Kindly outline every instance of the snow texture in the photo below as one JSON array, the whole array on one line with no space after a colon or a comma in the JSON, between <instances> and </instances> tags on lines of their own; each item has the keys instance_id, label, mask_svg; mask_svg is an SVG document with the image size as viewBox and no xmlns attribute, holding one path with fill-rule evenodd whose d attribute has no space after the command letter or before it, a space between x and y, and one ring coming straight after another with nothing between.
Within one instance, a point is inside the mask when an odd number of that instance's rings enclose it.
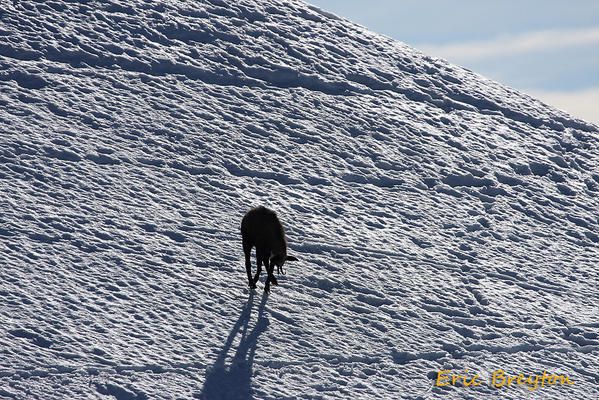
<instances>
[{"instance_id":1,"label":"snow texture","mask_svg":"<svg viewBox=\"0 0 599 400\"><path fill-rule=\"evenodd\" d=\"M364 399L597 398L599 394L599 216L599 129L518 92L296 0L184 1L1 1L0 14L0 397L11 399L188 399ZM291 254L298 257L268 296L263 296L264 272L256 294L248 292L238 225L248 208L261 204L276 209L286 228ZM514 373L566 373L576 384L540 388L434 387L437 370L474 371L484 376L498 368Z\"/></svg>"}]
</instances>

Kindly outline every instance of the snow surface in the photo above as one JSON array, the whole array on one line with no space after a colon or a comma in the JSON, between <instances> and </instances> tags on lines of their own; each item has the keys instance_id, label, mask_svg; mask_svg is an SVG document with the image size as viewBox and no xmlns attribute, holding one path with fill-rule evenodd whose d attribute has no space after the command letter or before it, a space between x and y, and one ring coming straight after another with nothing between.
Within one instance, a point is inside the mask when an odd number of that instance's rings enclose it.
<instances>
[{"instance_id":1,"label":"snow surface","mask_svg":"<svg viewBox=\"0 0 599 400\"><path fill-rule=\"evenodd\" d=\"M496 398L590 399L599 397L599 219L599 129L516 91L298 1L2 1L0 9L0 264L0 397L21 399L148 398L260 399L333 398L353 399ZM269 297L262 294L264 274L256 294L248 292L238 226L245 211L259 203L275 209L286 226L290 249L301 261L289 265ZM570 375L576 384L541 388L433 387L439 369L487 375L498 367L513 374L550 372Z\"/></svg>"}]
</instances>

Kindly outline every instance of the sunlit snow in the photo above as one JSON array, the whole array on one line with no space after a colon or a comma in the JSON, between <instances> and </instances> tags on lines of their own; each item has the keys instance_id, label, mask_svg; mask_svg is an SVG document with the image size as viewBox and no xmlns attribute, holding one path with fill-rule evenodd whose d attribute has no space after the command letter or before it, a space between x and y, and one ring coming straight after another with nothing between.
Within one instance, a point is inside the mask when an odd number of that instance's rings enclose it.
<instances>
[{"instance_id":1,"label":"sunlit snow","mask_svg":"<svg viewBox=\"0 0 599 400\"><path fill-rule=\"evenodd\" d=\"M57 1L2 1L0 12L0 397L20 399L146 398L261 399L367 399L498 398L589 399L599 397L599 167L599 127L577 119L518 92L296 0L188 1ZM269 296L263 296L264 272L255 294L248 291L239 228L244 212L260 204L275 209L286 228L290 251L301 260L288 265ZM542 387L533 392L523 385L508 388L435 386L438 370L487 376L499 367L512 374L549 372L571 376L574 385Z\"/></svg>"}]
</instances>

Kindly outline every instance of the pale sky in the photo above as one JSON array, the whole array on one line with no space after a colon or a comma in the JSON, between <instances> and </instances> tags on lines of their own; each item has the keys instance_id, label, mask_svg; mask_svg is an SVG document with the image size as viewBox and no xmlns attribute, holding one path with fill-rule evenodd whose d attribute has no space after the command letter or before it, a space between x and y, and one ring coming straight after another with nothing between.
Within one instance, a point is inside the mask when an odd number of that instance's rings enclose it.
<instances>
[{"instance_id":1,"label":"pale sky","mask_svg":"<svg viewBox=\"0 0 599 400\"><path fill-rule=\"evenodd\" d=\"M496 1L472 0L306 0L312 4L360 24L375 32L381 33L406 43L431 55L443 58L507 85L532 95L577 117L599 123L599 0L508 0Z\"/></svg>"}]
</instances>

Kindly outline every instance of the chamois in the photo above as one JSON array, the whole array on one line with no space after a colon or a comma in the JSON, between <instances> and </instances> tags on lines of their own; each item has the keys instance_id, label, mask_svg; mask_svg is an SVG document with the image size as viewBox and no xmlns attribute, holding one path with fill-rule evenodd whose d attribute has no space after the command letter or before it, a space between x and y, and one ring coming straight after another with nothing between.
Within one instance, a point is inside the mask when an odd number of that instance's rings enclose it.
<instances>
[{"instance_id":1,"label":"chamois","mask_svg":"<svg viewBox=\"0 0 599 400\"><path fill-rule=\"evenodd\" d=\"M262 263L264 264L268 274L264 290L265 292L270 293L270 284L277 285L278 283L273 273L274 266L277 265L277 273L284 273L283 266L286 261L297 261L295 257L287 255L287 244L284 229L275 212L262 206L259 206L248 211L242 219L241 226L242 241L249 288L255 289L260 276ZM257 271L253 278L251 272L251 248L256 246Z\"/></svg>"}]
</instances>

